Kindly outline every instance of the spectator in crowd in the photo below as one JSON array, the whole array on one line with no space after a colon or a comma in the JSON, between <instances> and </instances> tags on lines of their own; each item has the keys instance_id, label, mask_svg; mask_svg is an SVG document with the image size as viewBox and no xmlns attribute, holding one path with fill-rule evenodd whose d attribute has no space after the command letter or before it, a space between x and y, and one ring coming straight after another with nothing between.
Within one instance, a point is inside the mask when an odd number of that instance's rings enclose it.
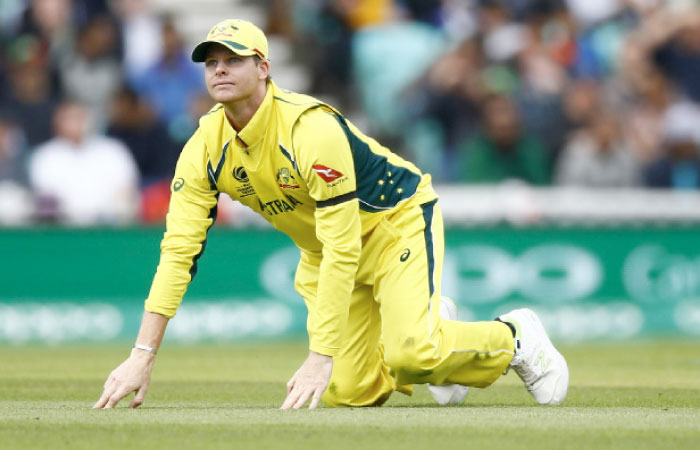
<instances>
[{"instance_id":1,"label":"spectator in crowd","mask_svg":"<svg viewBox=\"0 0 700 450\"><path fill-rule=\"evenodd\" d=\"M667 111L677 97L675 90L666 77L656 68L649 66L641 70L638 70L633 83L627 84L634 89L633 95L629 102L623 110L624 118L620 125L638 161L643 165L647 165L661 156L663 148L663 121Z\"/></svg>"},{"instance_id":2,"label":"spectator in crowd","mask_svg":"<svg viewBox=\"0 0 700 450\"><path fill-rule=\"evenodd\" d=\"M73 12L73 0L29 0L27 8L24 13L17 35L30 34L40 41L42 45L48 49L49 55L49 67L52 71L52 75L55 75L54 71L64 59L71 55L74 43L76 27Z\"/></svg>"},{"instance_id":3,"label":"spectator in crowd","mask_svg":"<svg viewBox=\"0 0 700 450\"><path fill-rule=\"evenodd\" d=\"M120 24L121 45L123 52L124 75L127 81L132 84L142 77L145 71L156 63L161 58L163 45L161 20L154 11L149 0L113 0L111 4Z\"/></svg>"},{"instance_id":4,"label":"spectator in crowd","mask_svg":"<svg viewBox=\"0 0 700 450\"><path fill-rule=\"evenodd\" d=\"M72 55L62 60L60 66L63 93L70 98L74 98L87 106L97 131L105 126L110 101L119 89L122 83L120 62L115 53L116 49L116 27L110 18L106 16L97 16L86 23L79 33L75 45L75 50Z\"/></svg>"},{"instance_id":5,"label":"spectator in crowd","mask_svg":"<svg viewBox=\"0 0 700 450\"><path fill-rule=\"evenodd\" d=\"M700 80L697 75L700 71L700 13L696 11L684 11L686 12L671 13L674 15L668 19L671 21L664 24L668 33L667 40L652 44L660 44L653 55L655 62L667 76L673 80L683 94L696 102L700 102Z\"/></svg>"},{"instance_id":6,"label":"spectator in crowd","mask_svg":"<svg viewBox=\"0 0 700 450\"><path fill-rule=\"evenodd\" d=\"M497 0L486 0L481 3L478 15L481 26L479 32L484 53L489 62L493 64L508 64L519 52L524 49L527 42L525 27L519 21L515 20L512 11L505 2Z\"/></svg>"},{"instance_id":7,"label":"spectator in crowd","mask_svg":"<svg viewBox=\"0 0 700 450\"><path fill-rule=\"evenodd\" d=\"M467 142L459 155L459 159L457 181L469 183L496 183L515 178L534 185L546 185L550 178L549 160L543 143L536 137L529 134L522 128L520 118L514 103L510 98L502 95L493 95L485 101L482 118L483 129Z\"/></svg>"},{"instance_id":8,"label":"spectator in crowd","mask_svg":"<svg viewBox=\"0 0 700 450\"><path fill-rule=\"evenodd\" d=\"M180 150L179 146L171 141L166 129L158 120L155 113L149 105L131 89L124 87L113 100L111 108L111 115L107 130L107 135L118 139L127 146L136 162L140 173L142 186L146 186L165 179L169 182L173 172Z\"/></svg>"},{"instance_id":9,"label":"spectator in crowd","mask_svg":"<svg viewBox=\"0 0 700 450\"><path fill-rule=\"evenodd\" d=\"M522 113L523 127L542 138L551 159L554 159L564 140L569 127L569 121L571 117L567 114L566 105L567 95L571 86L567 86L567 80L564 68L539 50L533 49L521 52L518 58L518 64L521 69L518 89L513 94Z\"/></svg>"},{"instance_id":10,"label":"spectator in crowd","mask_svg":"<svg viewBox=\"0 0 700 450\"><path fill-rule=\"evenodd\" d=\"M479 106L486 95L486 87L483 81L482 72L484 56L477 41L473 39L465 39L456 48L439 58L428 70L425 75L403 94L402 99L410 125L404 132L404 146L412 159L438 180L448 180L452 178L456 149L477 130L479 116ZM435 148L441 149L441 158L436 158ZM429 133L427 139L422 136Z\"/></svg>"},{"instance_id":11,"label":"spectator in crowd","mask_svg":"<svg viewBox=\"0 0 700 450\"><path fill-rule=\"evenodd\" d=\"M0 92L0 109L20 127L26 140L27 145L31 148L51 137L51 118L56 105L55 91L51 89L47 52L38 39L31 35L22 35L9 46L6 51L8 66L8 87L4 92Z\"/></svg>"},{"instance_id":12,"label":"spectator in crowd","mask_svg":"<svg viewBox=\"0 0 700 450\"><path fill-rule=\"evenodd\" d=\"M517 100L522 115L524 127L541 138L546 145L551 161L555 160L572 129L585 125L591 110L595 110L599 87L599 82L594 78L600 72L592 68L599 65L579 37L579 29L572 15L563 2L552 0L532 2L522 12L527 29L521 39L523 47L516 58L519 83L513 95Z\"/></svg>"},{"instance_id":13,"label":"spectator in crowd","mask_svg":"<svg viewBox=\"0 0 700 450\"><path fill-rule=\"evenodd\" d=\"M129 223L135 219L138 206L138 196L139 176L137 166L127 148L118 140L97 135L91 133L89 109L80 103L69 101L60 104L54 115L55 137L37 148L29 162L29 179L34 192L39 196L41 205L50 209L39 212L44 216L55 214L57 220L73 225L114 224Z\"/></svg>"},{"instance_id":14,"label":"spectator in crowd","mask_svg":"<svg viewBox=\"0 0 700 450\"><path fill-rule=\"evenodd\" d=\"M25 165L24 142L21 129L15 125L7 118L0 115L0 225L8 225L15 226L25 224L33 213L31 195L26 186L26 174Z\"/></svg>"},{"instance_id":15,"label":"spectator in crowd","mask_svg":"<svg viewBox=\"0 0 700 450\"><path fill-rule=\"evenodd\" d=\"M385 20L381 12L389 2L382 0L375 2L373 8L369 12L365 9L366 14L358 14L353 24L350 18L356 10L364 11L361 2L348 2L332 0L327 2L294 2L293 8L302 45L312 45L317 51L307 52L302 56L311 69L312 79L311 83L312 93L329 92L338 92L344 102L348 101L348 93L346 88L353 83L352 69L352 47L351 40L355 30L352 26L361 27L367 23L377 23Z\"/></svg>"},{"instance_id":16,"label":"spectator in crowd","mask_svg":"<svg viewBox=\"0 0 700 450\"><path fill-rule=\"evenodd\" d=\"M368 125L380 136L383 142L389 142L402 135L406 126L405 113L400 105L400 99L403 92L423 74L445 49L445 37L438 28L417 21L409 16L404 19L361 29L354 34L352 40L352 63L357 96L369 121Z\"/></svg>"},{"instance_id":17,"label":"spectator in crowd","mask_svg":"<svg viewBox=\"0 0 700 450\"><path fill-rule=\"evenodd\" d=\"M689 102L678 102L669 108L664 119L664 139L663 146L665 150L664 154L648 166L646 172L646 183L649 187L658 188L689 189L700 189L700 156L698 146L700 142L700 109L696 104Z\"/></svg>"},{"instance_id":18,"label":"spectator in crowd","mask_svg":"<svg viewBox=\"0 0 700 450\"><path fill-rule=\"evenodd\" d=\"M555 173L555 181L559 185L594 188L633 187L640 184L641 169L637 160L622 136L617 120L611 111L600 111L588 126L574 133L562 152L559 158Z\"/></svg>"},{"instance_id":19,"label":"spectator in crowd","mask_svg":"<svg viewBox=\"0 0 700 450\"><path fill-rule=\"evenodd\" d=\"M6 116L0 115L0 182L8 181L22 185L26 185L25 151L24 144L24 137L21 129L17 126Z\"/></svg>"},{"instance_id":20,"label":"spectator in crowd","mask_svg":"<svg viewBox=\"0 0 700 450\"><path fill-rule=\"evenodd\" d=\"M198 95L205 91L201 69L195 65L184 51L181 37L172 18L166 18L162 25L162 58L145 72L135 83L135 88L155 110L159 118L168 128L173 139L180 143L184 143L189 137L189 130L182 127L187 125L187 118L191 104Z\"/></svg>"},{"instance_id":21,"label":"spectator in crowd","mask_svg":"<svg viewBox=\"0 0 700 450\"><path fill-rule=\"evenodd\" d=\"M589 126L597 114L602 108L603 85L595 80L591 79L575 79L568 82L562 93L560 101L560 113L556 119L553 118L554 125L547 128L552 135L544 137L553 145L552 152L552 159L556 161L559 153L569 139L571 133Z\"/></svg>"}]
</instances>

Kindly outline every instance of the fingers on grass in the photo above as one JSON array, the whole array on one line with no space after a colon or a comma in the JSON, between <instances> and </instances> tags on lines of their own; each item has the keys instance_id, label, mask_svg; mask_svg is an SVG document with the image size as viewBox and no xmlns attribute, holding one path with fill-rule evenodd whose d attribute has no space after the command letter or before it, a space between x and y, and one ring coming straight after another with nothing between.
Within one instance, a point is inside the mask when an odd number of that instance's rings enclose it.
<instances>
[{"instance_id":1,"label":"fingers on grass","mask_svg":"<svg viewBox=\"0 0 700 450\"><path fill-rule=\"evenodd\" d=\"M289 409L294 407L299 400L303 392L297 383L297 385L295 385L287 396L281 408L282 409Z\"/></svg>"},{"instance_id":2,"label":"fingers on grass","mask_svg":"<svg viewBox=\"0 0 700 450\"><path fill-rule=\"evenodd\" d=\"M287 382L286 386L287 390L287 394L288 396L294 387L296 378L296 375L295 375Z\"/></svg>"},{"instance_id":3,"label":"fingers on grass","mask_svg":"<svg viewBox=\"0 0 700 450\"><path fill-rule=\"evenodd\" d=\"M111 395L105 407L106 408L111 408L115 407L118 402L123 398L130 393L130 392L124 389L119 389Z\"/></svg>"},{"instance_id":4,"label":"fingers on grass","mask_svg":"<svg viewBox=\"0 0 700 450\"><path fill-rule=\"evenodd\" d=\"M103 408L106 404L111 394L110 393L105 391L98 401L97 401L93 407L93 409L98 409Z\"/></svg>"},{"instance_id":5,"label":"fingers on grass","mask_svg":"<svg viewBox=\"0 0 700 450\"><path fill-rule=\"evenodd\" d=\"M286 398L282 405L280 409L289 409L294 404L296 400L296 396L294 396L292 392Z\"/></svg>"},{"instance_id":6,"label":"fingers on grass","mask_svg":"<svg viewBox=\"0 0 700 450\"><path fill-rule=\"evenodd\" d=\"M145 385L140 388L137 391L135 396L130 405L131 408L135 408L143 404L148 388L148 385Z\"/></svg>"},{"instance_id":7,"label":"fingers on grass","mask_svg":"<svg viewBox=\"0 0 700 450\"><path fill-rule=\"evenodd\" d=\"M104 388L102 395L98 401L97 401L93 407L93 409L105 408L110 398L114 393L115 389L111 388L111 384L110 386Z\"/></svg>"},{"instance_id":8,"label":"fingers on grass","mask_svg":"<svg viewBox=\"0 0 700 450\"><path fill-rule=\"evenodd\" d=\"M317 389L313 394L311 402L309 406L309 409L315 409L319 404L323 394L323 390L321 389Z\"/></svg>"},{"instance_id":9,"label":"fingers on grass","mask_svg":"<svg viewBox=\"0 0 700 450\"><path fill-rule=\"evenodd\" d=\"M302 407L312 395L313 391L309 389L307 389L302 392L293 406L294 409L298 409Z\"/></svg>"}]
</instances>

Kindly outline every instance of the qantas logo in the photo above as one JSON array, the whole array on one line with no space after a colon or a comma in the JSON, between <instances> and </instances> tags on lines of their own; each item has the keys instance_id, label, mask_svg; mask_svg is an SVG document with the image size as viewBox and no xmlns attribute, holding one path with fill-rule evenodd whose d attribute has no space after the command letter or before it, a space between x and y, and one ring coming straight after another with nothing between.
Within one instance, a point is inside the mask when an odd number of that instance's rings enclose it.
<instances>
[{"instance_id":1,"label":"qantas logo","mask_svg":"<svg viewBox=\"0 0 700 450\"><path fill-rule=\"evenodd\" d=\"M324 180L327 182L331 182L339 178L343 177L343 174L340 172L322 165L318 164L312 167L315 172Z\"/></svg>"}]
</instances>

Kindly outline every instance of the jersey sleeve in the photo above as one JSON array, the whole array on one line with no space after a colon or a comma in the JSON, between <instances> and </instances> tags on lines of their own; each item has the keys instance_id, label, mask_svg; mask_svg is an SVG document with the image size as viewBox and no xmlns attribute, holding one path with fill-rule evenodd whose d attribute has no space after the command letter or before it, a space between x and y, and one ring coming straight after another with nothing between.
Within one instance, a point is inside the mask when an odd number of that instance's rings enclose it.
<instances>
[{"instance_id":1,"label":"jersey sleeve","mask_svg":"<svg viewBox=\"0 0 700 450\"><path fill-rule=\"evenodd\" d=\"M210 181L207 171L208 158L204 139L199 129L185 146L178 160L171 189L171 197L166 222L166 231L162 240L160 261L145 306L146 310L172 318L180 304L188 286L197 271L197 261L203 252L206 244L207 232L215 220L218 192L215 185Z\"/></svg>"},{"instance_id":2,"label":"jersey sleeve","mask_svg":"<svg viewBox=\"0 0 700 450\"><path fill-rule=\"evenodd\" d=\"M348 140L335 117L321 109L313 109L302 115L294 129L293 142L301 175L306 180L311 197L316 201L315 219L316 225L316 236L323 245L316 298L309 302L309 315L307 323L311 351L330 356L335 355L341 347L348 316L350 302L361 251L361 226L356 189L356 183L353 159Z\"/></svg>"}]
</instances>

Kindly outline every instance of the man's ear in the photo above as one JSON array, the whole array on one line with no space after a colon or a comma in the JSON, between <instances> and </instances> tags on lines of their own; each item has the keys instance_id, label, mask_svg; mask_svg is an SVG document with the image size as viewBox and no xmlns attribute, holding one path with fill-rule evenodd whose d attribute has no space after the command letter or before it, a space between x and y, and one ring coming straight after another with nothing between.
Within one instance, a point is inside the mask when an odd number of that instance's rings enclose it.
<instances>
[{"instance_id":1,"label":"man's ear","mask_svg":"<svg viewBox=\"0 0 700 450\"><path fill-rule=\"evenodd\" d=\"M270 65L268 60L260 60L258 63L259 79L263 80L268 78L270 71Z\"/></svg>"}]
</instances>

